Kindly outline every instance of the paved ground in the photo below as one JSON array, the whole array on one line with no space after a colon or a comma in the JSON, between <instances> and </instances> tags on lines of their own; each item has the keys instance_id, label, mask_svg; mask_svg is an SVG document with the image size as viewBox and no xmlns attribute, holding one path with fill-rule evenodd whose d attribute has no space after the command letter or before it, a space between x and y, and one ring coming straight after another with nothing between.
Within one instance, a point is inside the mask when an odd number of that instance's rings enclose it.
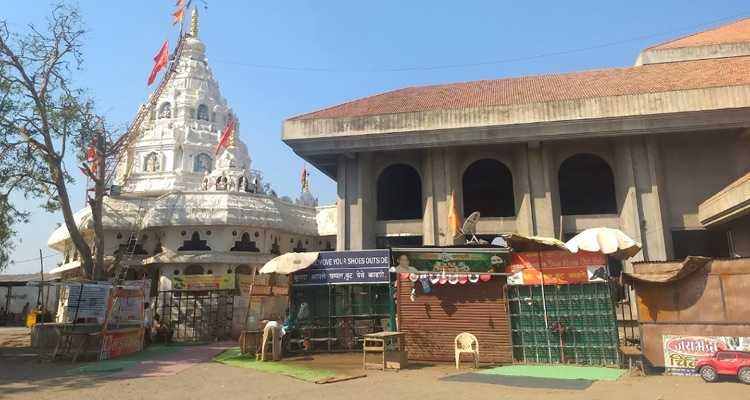
<instances>
[{"instance_id":1,"label":"paved ground","mask_svg":"<svg viewBox=\"0 0 750 400\"><path fill-rule=\"evenodd\" d=\"M626 377L614 382L597 382L585 390L528 389L479 383L450 382L439 379L457 373L450 365L419 365L414 369L398 372L367 371L367 378L325 385L317 385L282 376L210 362L201 362L173 376L129 379L116 378L110 375L83 375L76 373L70 363L46 361L25 347L9 346L7 340L8 332L0 327L0 399L108 399L158 399L162 400L183 399L227 400L232 399L292 399L296 400L319 399L408 399L418 398L441 399L518 399L588 399L617 400L650 399L657 400L714 399L729 400L750 398L750 386L729 381L713 384L705 384L698 378L654 376L650 377ZM330 365L332 359L325 358L297 359L301 365ZM358 358L352 354L349 364L353 366ZM10 342L19 343L17 337Z\"/></svg>"}]
</instances>

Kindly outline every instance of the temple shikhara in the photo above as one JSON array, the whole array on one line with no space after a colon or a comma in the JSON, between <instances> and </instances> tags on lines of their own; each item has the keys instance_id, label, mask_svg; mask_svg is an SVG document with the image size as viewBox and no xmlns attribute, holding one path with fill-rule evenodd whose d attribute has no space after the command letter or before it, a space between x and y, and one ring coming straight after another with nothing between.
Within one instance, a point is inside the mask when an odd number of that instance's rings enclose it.
<instances>
[{"instance_id":1,"label":"temple shikhara","mask_svg":"<svg viewBox=\"0 0 750 400\"><path fill-rule=\"evenodd\" d=\"M249 273L253 266L259 267L277 255L290 251L318 251L335 247L335 222L332 207L319 207L304 181L300 198L295 202L279 198L264 185L261 172L253 170L247 146L240 140L240 119L223 96L208 64L205 44L199 39L197 15L194 11L192 28L177 45L171 70L149 100L138 112L146 115L118 164L113 184L121 189L107 198L104 206L105 258L109 274L122 273L128 280L143 277L158 278L162 289L188 284L184 276L201 276L205 282L219 281L227 275L233 283L236 274ZM53 232L48 242L50 247L64 253L64 263L53 271L71 277L78 275L80 263L66 228L62 226ZM90 207L86 207L75 214L85 235L93 237ZM216 150L223 133L227 133L226 143Z\"/></svg>"}]
</instances>

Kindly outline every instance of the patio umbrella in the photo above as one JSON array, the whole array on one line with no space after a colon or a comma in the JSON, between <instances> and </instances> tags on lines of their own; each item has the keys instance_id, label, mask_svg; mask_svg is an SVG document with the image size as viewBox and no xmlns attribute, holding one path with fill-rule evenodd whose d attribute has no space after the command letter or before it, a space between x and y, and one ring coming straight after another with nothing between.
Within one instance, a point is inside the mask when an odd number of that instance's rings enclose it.
<instances>
[{"instance_id":1,"label":"patio umbrella","mask_svg":"<svg viewBox=\"0 0 750 400\"><path fill-rule=\"evenodd\" d=\"M304 252L298 253L294 252L290 252L274 258L268 262L261 268L259 272L264 274L269 273L289 274L307 268L317 260L319 253L317 252Z\"/></svg>"},{"instance_id":2,"label":"patio umbrella","mask_svg":"<svg viewBox=\"0 0 750 400\"><path fill-rule=\"evenodd\" d=\"M565 243L565 247L572 252L576 254L579 250L593 252L599 252L622 259L626 259L631 257L638 253L641 249L641 243L634 240L618 229L600 227L587 229L583 231Z\"/></svg>"}]
</instances>

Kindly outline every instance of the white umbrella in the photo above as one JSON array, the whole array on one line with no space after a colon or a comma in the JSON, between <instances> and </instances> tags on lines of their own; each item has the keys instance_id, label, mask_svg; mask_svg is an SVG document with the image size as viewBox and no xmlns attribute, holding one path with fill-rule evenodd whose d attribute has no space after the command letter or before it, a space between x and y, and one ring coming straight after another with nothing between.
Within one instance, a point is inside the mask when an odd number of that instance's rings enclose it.
<instances>
[{"instance_id":1,"label":"white umbrella","mask_svg":"<svg viewBox=\"0 0 750 400\"><path fill-rule=\"evenodd\" d=\"M631 257L638 253L641 249L641 244L634 240L618 229L600 227L587 229L578 234L567 242L564 246L571 252L576 253L579 251L599 252L619 258L626 259Z\"/></svg>"},{"instance_id":2,"label":"white umbrella","mask_svg":"<svg viewBox=\"0 0 750 400\"><path fill-rule=\"evenodd\" d=\"M319 253L317 252L301 252L303 253L290 252L274 258L268 262L260 269L259 273L271 273L288 274L307 268L317 260Z\"/></svg>"}]
</instances>

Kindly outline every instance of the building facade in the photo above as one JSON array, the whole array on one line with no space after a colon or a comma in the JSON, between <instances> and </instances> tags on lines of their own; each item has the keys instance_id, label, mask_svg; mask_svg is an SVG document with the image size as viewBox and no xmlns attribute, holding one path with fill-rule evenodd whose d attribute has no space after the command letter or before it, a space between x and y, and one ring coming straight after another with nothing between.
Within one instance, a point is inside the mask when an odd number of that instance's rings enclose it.
<instances>
[{"instance_id":1,"label":"building facade","mask_svg":"<svg viewBox=\"0 0 750 400\"><path fill-rule=\"evenodd\" d=\"M748 174L750 163L750 22L748 19L644 49L632 67L407 88L371 96L285 120L281 137L296 153L337 181L337 249L355 249L401 245L446 245L455 243L447 220L452 198L459 216L480 210L479 233L488 237L505 232L549 236L565 239L586 228L602 226L620 229L643 244L643 250L635 259L666 260L697 254L719 257L750 255ZM715 211L702 204L714 196L730 196L730 200L713 201Z\"/></svg>"},{"instance_id":2,"label":"building facade","mask_svg":"<svg viewBox=\"0 0 750 400\"><path fill-rule=\"evenodd\" d=\"M105 198L103 221L105 232L105 260L110 273L123 268L145 271L153 278L171 278L188 274L207 275L249 273L253 265L259 267L277 255L292 251L315 251L335 248L335 221L332 207L316 207L318 201L305 191L297 202L278 197L263 185L261 172L251 169L251 160L246 146L239 138L241 125L238 118L220 92L207 61L204 44L197 36L197 15L194 15L194 30L185 36L174 60L174 72L168 75L151 108L145 110L148 114L117 166L115 184L122 189ZM65 226L61 226L49 237L48 246L64 254L64 262L53 271L68 277L79 274L80 261ZM85 237L93 242L91 211L88 207L76 212L75 217ZM237 122L226 147L217 152L220 136L231 119Z\"/></svg>"}]
</instances>

